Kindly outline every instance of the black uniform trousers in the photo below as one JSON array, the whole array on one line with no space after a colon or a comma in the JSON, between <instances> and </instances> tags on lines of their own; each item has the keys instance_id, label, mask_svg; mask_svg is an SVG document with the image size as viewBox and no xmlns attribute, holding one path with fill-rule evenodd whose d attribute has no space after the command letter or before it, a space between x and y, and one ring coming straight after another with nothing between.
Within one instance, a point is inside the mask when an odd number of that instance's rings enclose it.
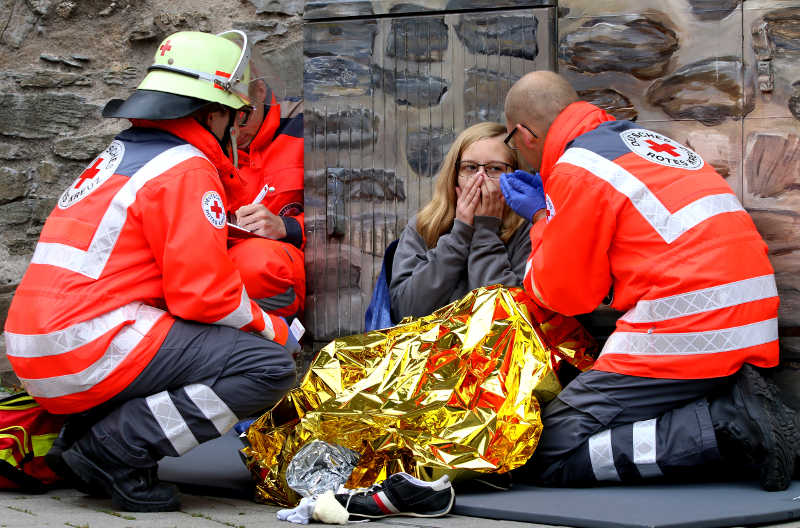
<instances>
[{"instance_id":1,"label":"black uniform trousers","mask_svg":"<svg viewBox=\"0 0 800 528\"><path fill-rule=\"evenodd\" d=\"M698 468L719 465L720 457L707 399L727 389L733 381L732 377L692 380L681 380L648 378L592 370L579 374L542 411L543 434L532 458L517 477L542 484L564 486L591 485L601 482L633 482L651 478L697 476Z\"/></svg>"},{"instance_id":2,"label":"black uniform trousers","mask_svg":"<svg viewBox=\"0 0 800 528\"><path fill-rule=\"evenodd\" d=\"M229 327L194 323L178 320L174 324L155 356L135 380L118 395L77 420L88 428L86 444L94 450L102 450L101 458L116 460L129 466L141 468L153 467L162 456L179 456L199 444L222 435L241 419L271 408L291 387L295 380L295 364L289 353L283 346L264 338Z\"/></svg>"}]
</instances>

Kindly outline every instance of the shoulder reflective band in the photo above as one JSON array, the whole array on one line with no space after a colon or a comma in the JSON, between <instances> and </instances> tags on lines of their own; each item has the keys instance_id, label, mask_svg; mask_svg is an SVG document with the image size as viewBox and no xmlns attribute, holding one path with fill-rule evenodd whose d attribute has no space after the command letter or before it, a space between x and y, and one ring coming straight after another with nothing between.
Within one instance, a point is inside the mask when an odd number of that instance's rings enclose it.
<instances>
[{"instance_id":1,"label":"shoulder reflective band","mask_svg":"<svg viewBox=\"0 0 800 528\"><path fill-rule=\"evenodd\" d=\"M672 214L643 182L619 165L589 150L581 148L569 148L556 163L567 163L580 167L607 182L616 190L627 197L636 209L666 243L670 244L686 232L706 220L719 214L731 212L745 211L734 194L721 194L704 196L687 205Z\"/></svg>"}]
</instances>

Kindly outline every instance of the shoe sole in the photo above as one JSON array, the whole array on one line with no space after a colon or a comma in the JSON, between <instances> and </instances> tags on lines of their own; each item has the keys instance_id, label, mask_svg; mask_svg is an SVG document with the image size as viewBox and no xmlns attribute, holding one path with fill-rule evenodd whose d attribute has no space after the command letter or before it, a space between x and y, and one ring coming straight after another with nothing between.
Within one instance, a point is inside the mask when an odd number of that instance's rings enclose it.
<instances>
[{"instance_id":1,"label":"shoe sole","mask_svg":"<svg viewBox=\"0 0 800 528\"><path fill-rule=\"evenodd\" d=\"M793 417L788 414L783 406L780 394L755 368L749 365L743 365L739 386L748 397L743 398L750 415L762 418L756 420L766 441L767 455L761 466L760 484L765 491L783 491L789 487L794 471L795 451L800 443L800 435L794 425ZM758 406L748 405L754 399L759 402ZM769 425L769 430L764 430L765 420Z\"/></svg>"},{"instance_id":2,"label":"shoe sole","mask_svg":"<svg viewBox=\"0 0 800 528\"><path fill-rule=\"evenodd\" d=\"M455 501L455 492L451 487L450 492L450 500L448 505L443 509L437 512L427 513L403 512L378 515L356 514L350 514L350 517L355 517L367 519L376 519L399 516L405 516L423 518L427 518L440 517L448 514L454 505Z\"/></svg>"},{"instance_id":3,"label":"shoe sole","mask_svg":"<svg viewBox=\"0 0 800 528\"><path fill-rule=\"evenodd\" d=\"M111 490L112 505L116 510L135 512L159 512L176 511L180 509L180 502L177 496L168 501L160 502L146 502L130 498L120 491L111 476L75 448L64 452L62 456L64 462L77 477L92 489L98 488Z\"/></svg>"}]
</instances>

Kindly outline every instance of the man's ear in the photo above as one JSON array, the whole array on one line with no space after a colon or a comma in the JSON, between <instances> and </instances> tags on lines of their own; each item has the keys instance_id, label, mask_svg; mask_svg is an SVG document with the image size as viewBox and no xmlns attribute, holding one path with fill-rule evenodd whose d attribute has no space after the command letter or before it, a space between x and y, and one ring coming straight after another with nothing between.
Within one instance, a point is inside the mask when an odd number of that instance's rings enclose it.
<instances>
[{"instance_id":1,"label":"man's ear","mask_svg":"<svg viewBox=\"0 0 800 528\"><path fill-rule=\"evenodd\" d=\"M537 140L523 125L518 123L516 126L517 130L515 136L522 139L522 141L528 148L532 148Z\"/></svg>"},{"instance_id":2,"label":"man's ear","mask_svg":"<svg viewBox=\"0 0 800 528\"><path fill-rule=\"evenodd\" d=\"M269 90L266 83L263 79L260 79L255 82L254 91L254 96L255 102L262 102L267 105L269 105L271 101L266 101L267 94Z\"/></svg>"},{"instance_id":3,"label":"man's ear","mask_svg":"<svg viewBox=\"0 0 800 528\"><path fill-rule=\"evenodd\" d=\"M211 129L214 122L220 114L220 109L214 109L208 111L202 116L203 124Z\"/></svg>"},{"instance_id":4,"label":"man's ear","mask_svg":"<svg viewBox=\"0 0 800 528\"><path fill-rule=\"evenodd\" d=\"M205 113L202 117L203 121L203 123L207 128L211 128L211 126L213 119L213 111L210 111Z\"/></svg>"}]
</instances>

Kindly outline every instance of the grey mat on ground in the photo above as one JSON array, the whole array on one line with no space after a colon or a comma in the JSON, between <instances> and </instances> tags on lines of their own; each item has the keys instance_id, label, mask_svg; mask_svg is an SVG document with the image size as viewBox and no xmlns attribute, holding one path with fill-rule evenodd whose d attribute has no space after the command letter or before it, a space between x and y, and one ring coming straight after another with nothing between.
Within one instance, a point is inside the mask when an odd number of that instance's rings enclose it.
<instances>
[{"instance_id":1,"label":"grey mat on ground","mask_svg":"<svg viewBox=\"0 0 800 528\"><path fill-rule=\"evenodd\" d=\"M239 451L243 446L234 430L230 430L227 434L198 446L180 457L165 457L159 464L159 478L164 481L178 484L180 489L195 494L253 499L254 485L249 472L240 458Z\"/></svg>"},{"instance_id":2,"label":"grey mat on ground","mask_svg":"<svg viewBox=\"0 0 800 528\"><path fill-rule=\"evenodd\" d=\"M576 489L562 488L543 488L516 484L510 491L457 492L456 505L451 513L477 517L586 528L713 528L783 522L800 518L800 481L794 481L787 491L770 493L762 491L756 482L626 486ZM160 463L159 476L162 480L177 483L183 491L195 494L252 499L254 484L239 455L242 445L236 433L232 430L220 438L204 443L179 458L166 457Z\"/></svg>"},{"instance_id":3,"label":"grey mat on ground","mask_svg":"<svg viewBox=\"0 0 800 528\"><path fill-rule=\"evenodd\" d=\"M516 484L511 490L458 494L452 513L487 518L586 528L712 528L783 522L800 518L800 481L794 481L787 491L779 492L763 492L756 482L648 485L574 489L562 488L544 488Z\"/></svg>"}]
</instances>

